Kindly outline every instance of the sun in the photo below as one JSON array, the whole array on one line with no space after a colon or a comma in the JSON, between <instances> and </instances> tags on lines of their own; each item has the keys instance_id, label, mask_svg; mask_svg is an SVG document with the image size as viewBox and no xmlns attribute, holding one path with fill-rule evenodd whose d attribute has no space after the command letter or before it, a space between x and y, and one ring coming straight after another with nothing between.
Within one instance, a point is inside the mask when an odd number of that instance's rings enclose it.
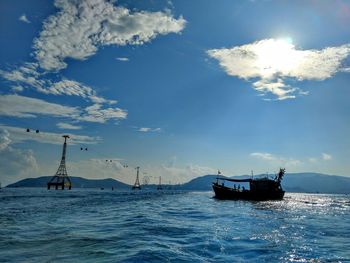
<instances>
[{"instance_id":1,"label":"sun","mask_svg":"<svg viewBox=\"0 0 350 263\"><path fill-rule=\"evenodd\" d=\"M285 38L281 39L270 39L262 41L261 40L255 48L255 53L257 57L256 66L264 77L271 77L277 73L287 73L297 68L300 63L302 58L302 54L296 50L291 38Z\"/></svg>"}]
</instances>

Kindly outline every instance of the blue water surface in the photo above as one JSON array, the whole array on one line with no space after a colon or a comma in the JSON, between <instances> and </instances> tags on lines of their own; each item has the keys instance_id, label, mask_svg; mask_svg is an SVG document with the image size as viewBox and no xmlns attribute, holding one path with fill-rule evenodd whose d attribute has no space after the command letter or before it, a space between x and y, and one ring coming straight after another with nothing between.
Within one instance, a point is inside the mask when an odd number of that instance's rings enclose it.
<instances>
[{"instance_id":1,"label":"blue water surface","mask_svg":"<svg viewBox=\"0 0 350 263\"><path fill-rule=\"evenodd\" d=\"M286 194L284 201L251 202L247 201L221 201L212 198L213 192L144 191L78 190L67 191L38 189L0 189L0 262L350 262L350 195Z\"/></svg>"}]
</instances>

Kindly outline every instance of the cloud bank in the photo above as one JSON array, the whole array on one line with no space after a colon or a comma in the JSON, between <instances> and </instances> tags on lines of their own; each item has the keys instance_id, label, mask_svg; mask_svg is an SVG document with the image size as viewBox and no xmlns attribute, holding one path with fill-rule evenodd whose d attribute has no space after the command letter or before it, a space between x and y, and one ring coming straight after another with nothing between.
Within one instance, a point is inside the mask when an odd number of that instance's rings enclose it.
<instances>
[{"instance_id":1,"label":"cloud bank","mask_svg":"<svg viewBox=\"0 0 350 263\"><path fill-rule=\"evenodd\" d=\"M123 161L118 158L110 158L113 162L108 162L104 159L95 159L83 160L76 162L68 162L67 165L68 172L73 176L82 176L88 178L100 179L103 178L113 178L132 185L135 181L136 177L136 171L133 166L125 160ZM158 184L160 175L162 178L162 184L174 184L183 183L202 175L209 174L216 174L217 170L209 167L191 164L184 166L164 165L148 165L140 168L140 183L146 182L150 184ZM128 163L128 167L124 166Z\"/></svg>"},{"instance_id":2,"label":"cloud bank","mask_svg":"<svg viewBox=\"0 0 350 263\"><path fill-rule=\"evenodd\" d=\"M119 108L109 106L116 104L116 100L106 99L98 95L92 88L88 86L73 80L63 79L56 81L49 80L41 77L42 74L38 72L38 63L26 63L14 71L8 71L0 70L0 75L7 80L18 84L12 88L12 92L19 93L28 88L34 88L37 92L49 95L62 96L62 95L79 97L92 103L79 113L77 107L60 106L60 105L47 102L43 100L35 99L22 96L8 95L0 96L0 102L6 102L6 105L0 105L0 114L9 116L24 117L32 117L35 115L23 114L18 113L26 111L35 113L52 114L52 116L59 116L64 111L64 117L68 115L78 121L82 121L104 123L111 119L119 120L127 118L127 111ZM41 110L40 105L44 107Z\"/></svg>"},{"instance_id":3,"label":"cloud bank","mask_svg":"<svg viewBox=\"0 0 350 263\"><path fill-rule=\"evenodd\" d=\"M64 59L69 58L80 60L84 60L95 54L100 46L113 45L140 45L150 41L158 35L165 35L171 33L180 33L185 26L186 22L182 17L176 18L172 17L169 13L161 12L149 12L145 11L135 12L131 12L127 8L115 6L112 2L100 0L88 0L84 1L74 0L56 0L55 5L60 11L54 15L50 16L43 24L43 29L38 38L35 39L33 47L35 56L41 68L50 71L58 71L68 66Z\"/></svg>"},{"instance_id":4,"label":"cloud bank","mask_svg":"<svg viewBox=\"0 0 350 263\"><path fill-rule=\"evenodd\" d=\"M10 139L8 131L4 129L0 129L0 151L1 151L7 148L10 143L11 143L11 139Z\"/></svg>"},{"instance_id":5,"label":"cloud bank","mask_svg":"<svg viewBox=\"0 0 350 263\"><path fill-rule=\"evenodd\" d=\"M26 88L31 88L40 93L53 95L58 96L58 95L75 96L88 100L94 103L99 103L114 104L118 102L114 100L108 100L102 97L97 95L96 91L90 87L74 80L71 80L63 78L59 78L55 81L45 78L45 74L39 72L37 63L23 63L25 64L12 71L0 70L0 75L5 79L11 82L17 83L17 86L13 87L12 91L18 92L22 92Z\"/></svg>"},{"instance_id":6,"label":"cloud bank","mask_svg":"<svg viewBox=\"0 0 350 263\"><path fill-rule=\"evenodd\" d=\"M38 170L38 165L34 155L33 151L29 150L16 149L10 146L12 142L10 134L7 130L0 126L0 172L1 178L6 183L10 181L35 174Z\"/></svg>"},{"instance_id":7,"label":"cloud bank","mask_svg":"<svg viewBox=\"0 0 350 263\"><path fill-rule=\"evenodd\" d=\"M62 135L67 133L58 133L46 132L40 131L40 133L30 133L26 132L26 127L17 127L2 125L0 123L0 142L1 148L5 148L2 146L6 145L20 143L27 141L35 141L41 143L53 144L57 144L61 145L63 142ZM94 137L83 135L69 133L70 138L69 140L69 144L96 144L101 141L101 137ZM6 132L7 144L2 135L1 136L1 131L5 130Z\"/></svg>"},{"instance_id":8,"label":"cloud bank","mask_svg":"<svg viewBox=\"0 0 350 263\"><path fill-rule=\"evenodd\" d=\"M117 108L106 107L97 103L84 108L67 106L49 102L39 99L16 95L0 95L0 116L5 116L25 118L34 118L45 115L60 118L64 118L79 122L83 121L87 122L104 123L110 120L117 120L126 119L127 115L127 111Z\"/></svg>"},{"instance_id":9,"label":"cloud bank","mask_svg":"<svg viewBox=\"0 0 350 263\"><path fill-rule=\"evenodd\" d=\"M0 151L0 172L2 181L5 181L5 183L12 182L21 178L37 176L39 168L35 157L33 151L29 150L16 149L11 147L7 147L6 149Z\"/></svg>"},{"instance_id":10,"label":"cloud bank","mask_svg":"<svg viewBox=\"0 0 350 263\"><path fill-rule=\"evenodd\" d=\"M299 167L297 168L304 167L311 167L308 165L313 164L320 164L323 162L327 162L332 160L333 158L331 154L326 153L322 153L321 156L317 157L310 157L306 159L302 160L295 159L293 158L289 158L265 152L254 152L249 155L257 160L260 160L270 165L285 167L292 168Z\"/></svg>"},{"instance_id":11,"label":"cloud bank","mask_svg":"<svg viewBox=\"0 0 350 263\"><path fill-rule=\"evenodd\" d=\"M339 71L344 71L343 61L350 55L350 43L336 47L328 47L318 50L314 49L306 50L297 49L291 42L286 40L265 39L249 44L227 48L207 50L207 54L218 61L220 65L228 75L233 76L249 81L253 81L253 88L263 95L271 94L279 100L289 99L294 98L299 95L306 95L307 92L287 84L288 80L300 81L307 80L316 80L320 81L330 78Z\"/></svg>"},{"instance_id":12,"label":"cloud bank","mask_svg":"<svg viewBox=\"0 0 350 263\"><path fill-rule=\"evenodd\" d=\"M48 115L58 117L79 116L79 109L76 107L70 107L44 101L40 99L32 98L16 95L0 95L0 115L5 116L17 117L32 118L36 117L38 115Z\"/></svg>"}]
</instances>

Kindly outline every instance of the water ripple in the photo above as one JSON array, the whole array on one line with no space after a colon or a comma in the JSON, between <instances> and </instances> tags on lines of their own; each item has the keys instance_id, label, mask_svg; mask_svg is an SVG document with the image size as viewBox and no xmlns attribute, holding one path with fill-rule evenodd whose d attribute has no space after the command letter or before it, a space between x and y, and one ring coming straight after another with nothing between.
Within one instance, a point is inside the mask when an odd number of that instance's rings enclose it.
<instances>
[{"instance_id":1,"label":"water ripple","mask_svg":"<svg viewBox=\"0 0 350 263\"><path fill-rule=\"evenodd\" d=\"M252 202L244 201L223 201L212 199L212 192L185 192L129 191L125 192L89 190L57 191L48 191L44 189L3 189L0 193L0 262L193 262L350 262L350 254L347 249L350 245L350 198L346 195L287 194L283 201Z\"/></svg>"}]
</instances>

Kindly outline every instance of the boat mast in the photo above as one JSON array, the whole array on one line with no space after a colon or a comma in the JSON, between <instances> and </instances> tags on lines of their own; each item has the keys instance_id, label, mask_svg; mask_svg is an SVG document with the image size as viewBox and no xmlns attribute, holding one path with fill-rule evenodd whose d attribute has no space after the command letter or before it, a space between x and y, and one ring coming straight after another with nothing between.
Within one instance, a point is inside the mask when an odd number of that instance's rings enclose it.
<instances>
[{"instance_id":1,"label":"boat mast","mask_svg":"<svg viewBox=\"0 0 350 263\"><path fill-rule=\"evenodd\" d=\"M217 178L215 179L217 179L216 183L218 184L219 177L221 174L221 172L218 168Z\"/></svg>"},{"instance_id":2,"label":"boat mast","mask_svg":"<svg viewBox=\"0 0 350 263\"><path fill-rule=\"evenodd\" d=\"M157 188L157 190L162 190L161 181L161 176L159 176L159 184Z\"/></svg>"}]
</instances>

